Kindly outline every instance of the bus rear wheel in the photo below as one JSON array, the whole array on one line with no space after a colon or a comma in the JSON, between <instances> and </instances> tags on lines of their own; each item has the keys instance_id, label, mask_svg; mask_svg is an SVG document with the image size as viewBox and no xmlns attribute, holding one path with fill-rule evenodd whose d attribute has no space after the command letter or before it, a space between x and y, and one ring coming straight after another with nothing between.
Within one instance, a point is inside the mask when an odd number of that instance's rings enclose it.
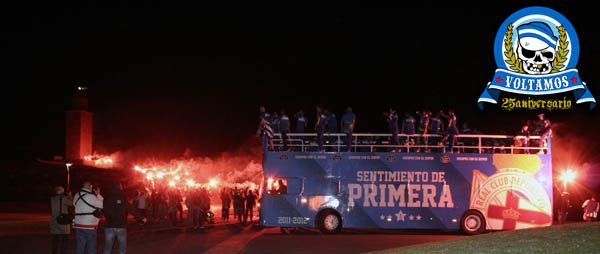
<instances>
[{"instance_id":1,"label":"bus rear wheel","mask_svg":"<svg viewBox=\"0 0 600 254\"><path fill-rule=\"evenodd\" d=\"M319 215L317 220L318 226L321 232L325 234L330 234L337 233L341 231L342 223L341 217L335 212L332 210L323 210Z\"/></svg>"},{"instance_id":2,"label":"bus rear wheel","mask_svg":"<svg viewBox=\"0 0 600 254\"><path fill-rule=\"evenodd\" d=\"M471 235L480 234L481 232L482 234L485 229L485 220L483 216L480 212L472 210L468 210L470 211L465 212L462 217L461 220L461 230L465 233Z\"/></svg>"}]
</instances>

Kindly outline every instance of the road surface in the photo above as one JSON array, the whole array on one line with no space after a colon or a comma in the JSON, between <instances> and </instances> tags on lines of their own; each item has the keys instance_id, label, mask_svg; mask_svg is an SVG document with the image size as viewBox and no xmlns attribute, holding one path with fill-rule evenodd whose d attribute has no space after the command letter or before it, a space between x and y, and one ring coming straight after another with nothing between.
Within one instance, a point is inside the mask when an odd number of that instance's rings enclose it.
<instances>
[{"instance_id":1,"label":"road surface","mask_svg":"<svg viewBox=\"0 0 600 254\"><path fill-rule=\"evenodd\" d=\"M141 227L131 220L128 227L128 253L152 254L157 253L245 253L249 254L260 253L360 253L422 243L464 237L458 233L433 231L365 230L344 229L342 233L334 235L324 235L313 229L301 229L288 235L281 235L279 228L272 228L262 229L255 225L250 224L226 223L217 218L217 223L205 231L193 231L189 223L183 223L174 227L170 225L163 224ZM0 213L0 253L50 253L50 236L48 232L48 224L49 216L41 213L5 213ZM103 222L101 222L98 234L98 253L102 253L104 246ZM74 253L74 239L72 234L68 253Z\"/></svg>"}]
</instances>

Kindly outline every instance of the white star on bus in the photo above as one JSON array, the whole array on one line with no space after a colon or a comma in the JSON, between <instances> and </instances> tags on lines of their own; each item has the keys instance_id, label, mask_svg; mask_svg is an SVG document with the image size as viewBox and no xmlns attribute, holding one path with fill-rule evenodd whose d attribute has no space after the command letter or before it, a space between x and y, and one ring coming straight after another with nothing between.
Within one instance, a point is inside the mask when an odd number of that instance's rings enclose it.
<instances>
[{"instance_id":1,"label":"white star on bus","mask_svg":"<svg viewBox=\"0 0 600 254\"><path fill-rule=\"evenodd\" d=\"M405 214L400 210L399 212L394 215L397 217L397 221L405 221L405 217L407 215Z\"/></svg>"}]
</instances>

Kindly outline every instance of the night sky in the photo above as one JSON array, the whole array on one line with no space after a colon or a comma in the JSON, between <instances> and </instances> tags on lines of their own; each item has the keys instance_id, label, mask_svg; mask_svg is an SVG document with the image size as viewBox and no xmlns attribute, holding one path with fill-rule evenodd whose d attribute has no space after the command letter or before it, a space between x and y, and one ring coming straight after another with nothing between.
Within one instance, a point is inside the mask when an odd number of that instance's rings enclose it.
<instances>
[{"instance_id":1,"label":"night sky","mask_svg":"<svg viewBox=\"0 0 600 254\"><path fill-rule=\"evenodd\" d=\"M258 124L258 105L264 105L272 112L284 108L291 113L303 108L310 121L308 126L314 126L314 106L321 103L340 116L346 106L351 105L357 115L357 132L383 132L387 129L382 113L391 105L402 112L428 108L434 111L455 107L460 122L465 121L487 133L516 132L525 120L535 118L536 111L506 112L494 109L478 110L476 101L496 69L493 54L493 39L501 23L513 12L539 2L526 2L514 5L482 7L477 6L394 8L373 9L352 5L323 8L298 9L294 6L277 6L278 10L233 10L229 8L177 7L104 8L73 6L15 10L11 25L3 36L8 44L4 51L6 79L4 96L5 125L10 127L4 144L10 158L50 157L64 154L64 110L69 107L75 84L79 79L89 87L90 111L94 112L94 150L104 153L132 150L141 150L164 157L181 155L187 147L197 155L214 155L237 148L256 132ZM543 5L557 10L568 18L578 33L581 49L578 67L580 75L596 98L600 98L600 87L597 9L582 5L572 6L562 1ZM598 149L599 108L590 112L587 104L574 110L548 113L554 123L563 123L569 132L586 135L589 149Z\"/></svg>"}]
</instances>

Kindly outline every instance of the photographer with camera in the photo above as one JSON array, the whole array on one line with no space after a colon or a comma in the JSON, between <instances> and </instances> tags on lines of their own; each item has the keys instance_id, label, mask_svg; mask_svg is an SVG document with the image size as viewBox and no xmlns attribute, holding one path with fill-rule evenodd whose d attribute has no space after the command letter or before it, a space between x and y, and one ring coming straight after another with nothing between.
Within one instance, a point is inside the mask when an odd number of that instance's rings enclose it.
<instances>
[{"instance_id":1,"label":"photographer with camera","mask_svg":"<svg viewBox=\"0 0 600 254\"><path fill-rule=\"evenodd\" d=\"M127 212L131 213L139 221L146 224L146 218L133 206L129 203L125 193L120 182L114 182L108 192L106 197L103 201L104 215L106 219L105 224L105 244L104 253L107 254L112 252L114 240L116 237L119 248L119 253L123 254L126 253L127 232L126 228L127 222Z\"/></svg>"},{"instance_id":2,"label":"photographer with camera","mask_svg":"<svg viewBox=\"0 0 600 254\"><path fill-rule=\"evenodd\" d=\"M93 188L93 185L89 181L84 182L81 190L74 195L75 217L73 227L75 229L76 239L76 254L83 254L87 245L88 254L95 254L97 251L97 228L103 205L103 198L100 194L100 188Z\"/></svg>"},{"instance_id":3,"label":"photographer with camera","mask_svg":"<svg viewBox=\"0 0 600 254\"><path fill-rule=\"evenodd\" d=\"M66 253L68 242L68 236L70 233L70 223L72 216L68 212L68 207L73 205L73 201L72 197L70 193L66 194L64 188L61 186L55 186L55 194L51 198L51 209L50 228L50 232L52 236L52 253L54 254L58 253L59 243L60 241L60 249L61 253Z\"/></svg>"}]
</instances>

